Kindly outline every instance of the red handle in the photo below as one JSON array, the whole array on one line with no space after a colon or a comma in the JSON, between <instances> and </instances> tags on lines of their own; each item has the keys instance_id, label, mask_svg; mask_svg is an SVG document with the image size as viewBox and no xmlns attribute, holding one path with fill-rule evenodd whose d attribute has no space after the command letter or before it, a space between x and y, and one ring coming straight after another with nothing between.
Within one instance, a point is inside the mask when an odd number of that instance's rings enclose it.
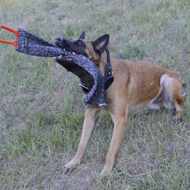
<instances>
[{"instance_id":1,"label":"red handle","mask_svg":"<svg viewBox=\"0 0 190 190\"><path fill-rule=\"evenodd\" d=\"M1 28L3 28L9 31L14 33L17 38L19 34L19 30L15 30L9 27L8 27L5 25L0 24ZM0 42L14 45L15 47L16 49L17 47L17 40L13 41L1 39L0 38Z\"/></svg>"},{"instance_id":2,"label":"red handle","mask_svg":"<svg viewBox=\"0 0 190 190\"><path fill-rule=\"evenodd\" d=\"M13 41L0 39L0 42L14 45L15 47L16 49L17 47L17 40Z\"/></svg>"},{"instance_id":3,"label":"red handle","mask_svg":"<svg viewBox=\"0 0 190 190\"><path fill-rule=\"evenodd\" d=\"M15 30L5 25L0 24L1 26L1 28L3 28L9 31L14 33L16 37L18 37L19 31L20 30Z\"/></svg>"}]
</instances>

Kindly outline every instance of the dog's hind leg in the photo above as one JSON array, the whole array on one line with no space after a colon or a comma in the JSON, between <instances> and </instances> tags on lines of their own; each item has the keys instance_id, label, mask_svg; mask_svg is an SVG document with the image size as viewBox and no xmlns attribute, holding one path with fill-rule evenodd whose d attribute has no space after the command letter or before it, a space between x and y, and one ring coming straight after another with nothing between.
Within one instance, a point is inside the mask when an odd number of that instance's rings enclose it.
<instances>
[{"instance_id":1,"label":"dog's hind leg","mask_svg":"<svg viewBox=\"0 0 190 190\"><path fill-rule=\"evenodd\" d=\"M84 154L85 149L90 139L96 123L97 119L99 115L100 109L99 107L95 107L93 106L87 105L85 111L85 117L82 131L82 135L80 141L78 149L75 156L69 163L64 166L64 173L71 173L77 166L80 162L81 159Z\"/></svg>"},{"instance_id":2,"label":"dog's hind leg","mask_svg":"<svg viewBox=\"0 0 190 190\"><path fill-rule=\"evenodd\" d=\"M176 110L176 114L173 118L174 122L177 124L180 122L182 114L182 110L183 96L183 91L181 83L175 78L171 77L167 75L163 76L162 77L162 83L163 87L162 98L162 103L164 107L172 109L173 108L177 109Z\"/></svg>"},{"instance_id":3,"label":"dog's hind leg","mask_svg":"<svg viewBox=\"0 0 190 190\"><path fill-rule=\"evenodd\" d=\"M173 118L174 122L177 124L179 124L181 122L182 118L182 105L184 101L183 96L182 87L181 82L180 84L177 80L177 83L176 81L173 87L173 97L174 105L176 109L176 114Z\"/></svg>"}]
</instances>

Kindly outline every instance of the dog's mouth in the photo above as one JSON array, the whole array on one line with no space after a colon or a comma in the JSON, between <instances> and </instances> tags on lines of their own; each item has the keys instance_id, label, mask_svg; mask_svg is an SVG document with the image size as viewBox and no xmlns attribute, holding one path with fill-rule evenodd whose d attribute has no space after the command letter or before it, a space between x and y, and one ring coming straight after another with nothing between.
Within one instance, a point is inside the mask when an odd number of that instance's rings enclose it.
<instances>
[{"instance_id":1,"label":"dog's mouth","mask_svg":"<svg viewBox=\"0 0 190 190\"><path fill-rule=\"evenodd\" d=\"M58 47L62 49L67 52L71 53L72 56L75 55L73 56L78 55L84 55L82 56L88 57L85 51L84 51L80 48L75 47L75 45L74 45L69 41L61 38L57 38L55 44ZM72 59L67 57L69 57L68 55L64 55L64 53L61 55L57 56L57 59L61 60L60 59L64 61L67 60Z\"/></svg>"},{"instance_id":2,"label":"dog's mouth","mask_svg":"<svg viewBox=\"0 0 190 190\"><path fill-rule=\"evenodd\" d=\"M57 57L58 60L67 61L72 61L72 58L68 57L63 54L58 56ZM69 51L65 49L62 50L70 52L72 55L77 55L79 54L73 51Z\"/></svg>"}]
</instances>

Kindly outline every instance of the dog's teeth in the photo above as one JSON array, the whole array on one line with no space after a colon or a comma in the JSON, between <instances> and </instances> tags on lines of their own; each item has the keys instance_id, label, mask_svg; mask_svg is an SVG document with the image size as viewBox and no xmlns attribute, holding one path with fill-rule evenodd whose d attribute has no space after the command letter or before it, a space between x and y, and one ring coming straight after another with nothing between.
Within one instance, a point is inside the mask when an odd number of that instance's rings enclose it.
<instances>
[{"instance_id":1,"label":"dog's teeth","mask_svg":"<svg viewBox=\"0 0 190 190\"><path fill-rule=\"evenodd\" d=\"M70 58L66 58L66 60L72 61L72 59Z\"/></svg>"}]
</instances>

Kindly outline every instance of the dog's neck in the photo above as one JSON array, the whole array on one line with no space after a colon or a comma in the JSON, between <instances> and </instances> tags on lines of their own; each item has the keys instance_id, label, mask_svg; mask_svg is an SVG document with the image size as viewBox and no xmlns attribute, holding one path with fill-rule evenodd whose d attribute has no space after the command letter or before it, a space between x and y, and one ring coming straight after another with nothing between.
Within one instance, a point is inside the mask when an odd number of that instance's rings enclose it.
<instances>
[{"instance_id":1,"label":"dog's neck","mask_svg":"<svg viewBox=\"0 0 190 190\"><path fill-rule=\"evenodd\" d=\"M103 76L104 76L105 72L105 68L107 63L107 56L103 53L102 52L100 59L100 60L95 63L99 69Z\"/></svg>"},{"instance_id":2,"label":"dog's neck","mask_svg":"<svg viewBox=\"0 0 190 190\"><path fill-rule=\"evenodd\" d=\"M109 51L106 47L106 51L107 57L103 54L101 56L100 61L98 67L100 71L104 77L104 86L105 90L113 83L114 79L113 75L112 74L112 67L110 61L110 56Z\"/></svg>"}]
</instances>

